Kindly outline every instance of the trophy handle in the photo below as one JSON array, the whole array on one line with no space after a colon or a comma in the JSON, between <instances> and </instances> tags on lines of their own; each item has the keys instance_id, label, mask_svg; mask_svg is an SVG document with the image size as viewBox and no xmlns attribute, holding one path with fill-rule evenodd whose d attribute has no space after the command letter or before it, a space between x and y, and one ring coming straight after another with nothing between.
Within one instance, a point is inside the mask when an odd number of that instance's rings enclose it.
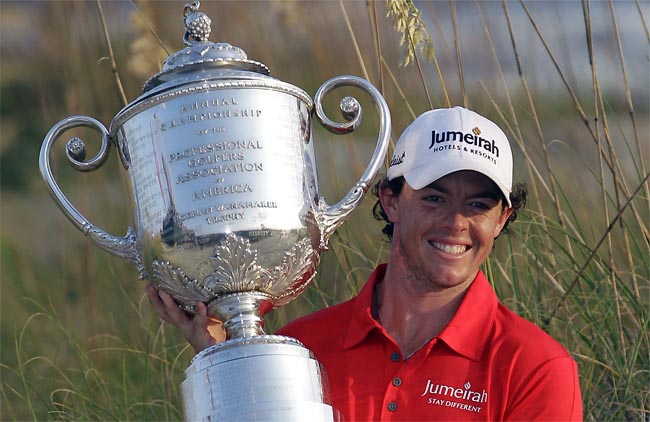
<instances>
[{"instance_id":1,"label":"trophy handle","mask_svg":"<svg viewBox=\"0 0 650 422\"><path fill-rule=\"evenodd\" d=\"M339 202L330 206L320 197L316 219L322 234L321 239L321 248L325 248L330 237L343 222L352 210L358 206L383 163L389 144L391 128L391 119L389 109L382 95L374 86L364 79L349 74L332 78L323 84L316 93L314 100L317 117L323 126L331 132L337 134L349 133L357 129L362 119L362 110L358 101L352 97L346 97L341 100L340 106L343 117L348 121L344 123L335 123L325 115L322 105L322 98L333 89L344 86L350 86L359 88L367 92L371 97L379 113L380 123L378 141L372 157L365 171L359 180Z\"/></svg>"},{"instance_id":2,"label":"trophy handle","mask_svg":"<svg viewBox=\"0 0 650 422\"><path fill-rule=\"evenodd\" d=\"M126 235L122 237L113 236L88 221L72 204L60 189L52 173L50 163L50 153L52 146L62 133L72 128L79 127L87 127L98 130L102 136L102 144L100 150L94 158L85 162L85 144L80 138L71 138L68 142L66 149L66 154L73 168L82 172L94 171L102 166L108 157L111 143L107 129L98 120L85 116L71 116L61 121L51 128L44 140L41 149L39 159L39 166L41 174L49 189L50 193L65 216L72 222L75 227L92 240L100 247L109 252L128 260L138 268L140 279L146 277L146 272L136 245L136 236L133 227L128 227Z\"/></svg>"}]
</instances>

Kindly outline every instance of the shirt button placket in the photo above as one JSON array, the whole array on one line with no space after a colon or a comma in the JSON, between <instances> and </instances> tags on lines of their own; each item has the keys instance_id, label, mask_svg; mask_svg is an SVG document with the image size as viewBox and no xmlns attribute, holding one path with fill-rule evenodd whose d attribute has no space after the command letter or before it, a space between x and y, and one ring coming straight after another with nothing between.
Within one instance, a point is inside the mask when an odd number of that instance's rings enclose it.
<instances>
[{"instance_id":1,"label":"shirt button placket","mask_svg":"<svg viewBox=\"0 0 650 422\"><path fill-rule=\"evenodd\" d=\"M398 406L397 401L393 399L386 404L386 409L392 413L397 411ZM389 357L392 363L398 363L402 361L402 357L400 353L394 350ZM393 387L399 387L402 383L402 379L398 376L397 376L392 379L391 383ZM394 393L391 393L395 399Z\"/></svg>"}]
</instances>

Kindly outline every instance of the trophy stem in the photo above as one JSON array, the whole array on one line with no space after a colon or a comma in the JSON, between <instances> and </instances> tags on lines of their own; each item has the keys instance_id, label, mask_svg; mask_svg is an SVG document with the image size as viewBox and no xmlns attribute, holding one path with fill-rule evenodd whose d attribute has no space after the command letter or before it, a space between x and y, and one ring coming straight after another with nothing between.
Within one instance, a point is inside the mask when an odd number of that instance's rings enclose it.
<instances>
[{"instance_id":1,"label":"trophy stem","mask_svg":"<svg viewBox=\"0 0 650 422\"><path fill-rule=\"evenodd\" d=\"M263 316L273 309L272 299L270 295L257 291L246 291L219 296L208 304L208 310L209 314L214 316L224 322L224 326L227 340L241 338L265 335Z\"/></svg>"}]
</instances>

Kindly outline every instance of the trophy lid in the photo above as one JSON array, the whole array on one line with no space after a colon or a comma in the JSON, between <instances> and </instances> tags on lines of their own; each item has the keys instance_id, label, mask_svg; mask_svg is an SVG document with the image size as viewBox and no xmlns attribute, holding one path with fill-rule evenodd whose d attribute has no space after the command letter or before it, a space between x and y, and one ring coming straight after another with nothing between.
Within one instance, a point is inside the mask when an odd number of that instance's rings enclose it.
<instances>
[{"instance_id":1,"label":"trophy lid","mask_svg":"<svg viewBox=\"0 0 650 422\"><path fill-rule=\"evenodd\" d=\"M162 71L150 78L143 87L143 94L162 84L187 76L188 73L220 70L229 71L245 71L257 73L267 76L271 73L264 64L248 59L246 53L241 49L226 43L215 43L208 41L211 30L211 19L205 14L198 11L200 4L199 0L185 5L183 14L186 31L183 38L187 47L169 56L164 62Z\"/></svg>"}]
</instances>

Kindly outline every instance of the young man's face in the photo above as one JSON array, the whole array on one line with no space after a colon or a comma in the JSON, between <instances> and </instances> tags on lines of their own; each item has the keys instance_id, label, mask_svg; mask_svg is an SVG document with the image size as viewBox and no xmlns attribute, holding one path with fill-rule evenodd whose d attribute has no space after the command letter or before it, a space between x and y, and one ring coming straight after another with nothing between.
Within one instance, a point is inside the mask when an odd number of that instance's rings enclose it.
<instances>
[{"instance_id":1,"label":"young man's face","mask_svg":"<svg viewBox=\"0 0 650 422\"><path fill-rule=\"evenodd\" d=\"M473 171L459 171L441 178L421 190L413 190L406 182L399 195L395 196L388 188L380 190L382 205L390 220L394 223L393 242L391 250L391 263L404 272L403 276L411 278L430 290L440 290L470 282L490 253L496 238L512 212L512 208L503 208L501 191L488 177Z\"/></svg>"}]
</instances>

